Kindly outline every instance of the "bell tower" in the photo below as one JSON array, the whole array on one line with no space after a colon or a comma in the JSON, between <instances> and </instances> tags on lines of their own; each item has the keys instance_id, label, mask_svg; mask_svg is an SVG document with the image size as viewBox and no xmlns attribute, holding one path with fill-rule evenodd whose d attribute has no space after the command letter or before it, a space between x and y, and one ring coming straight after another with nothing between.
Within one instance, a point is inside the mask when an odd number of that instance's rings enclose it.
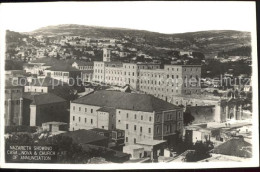
<instances>
[{"instance_id":1,"label":"bell tower","mask_svg":"<svg viewBox=\"0 0 260 172\"><path fill-rule=\"evenodd\" d=\"M111 50L106 48L104 48L103 51L103 61L106 62L110 62L111 60Z\"/></svg>"}]
</instances>

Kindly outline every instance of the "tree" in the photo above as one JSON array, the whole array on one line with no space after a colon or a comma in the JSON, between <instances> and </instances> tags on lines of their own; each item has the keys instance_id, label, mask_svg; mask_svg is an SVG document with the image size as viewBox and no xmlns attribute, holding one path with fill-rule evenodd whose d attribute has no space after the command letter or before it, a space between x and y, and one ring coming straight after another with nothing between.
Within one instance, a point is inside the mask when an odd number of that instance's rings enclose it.
<instances>
[{"instance_id":1,"label":"tree","mask_svg":"<svg viewBox=\"0 0 260 172\"><path fill-rule=\"evenodd\" d=\"M184 112L183 116L184 120L185 121L183 121L185 126L189 125L190 124L194 121L195 118L191 115L191 112L187 111L185 112Z\"/></svg>"},{"instance_id":2,"label":"tree","mask_svg":"<svg viewBox=\"0 0 260 172\"><path fill-rule=\"evenodd\" d=\"M193 147L193 149L194 151L188 153L185 158L186 162L194 162L199 161L206 158L210 157L209 151L213 149L214 147L212 142L211 141L207 141L203 143L204 142L198 141L197 141Z\"/></svg>"},{"instance_id":3,"label":"tree","mask_svg":"<svg viewBox=\"0 0 260 172\"><path fill-rule=\"evenodd\" d=\"M219 95L218 90L214 90L213 93L214 96L218 96Z\"/></svg>"},{"instance_id":4,"label":"tree","mask_svg":"<svg viewBox=\"0 0 260 172\"><path fill-rule=\"evenodd\" d=\"M227 93L227 97L232 97L233 95L233 93L234 92L230 91Z\"/></svg>"},{"instance_id":5,"label":"tree","mask_svg":"<svg viewBox=\"0 0 260 172\"><path fill-rule=\"evenodd\" d=\"M241 91L240 94L241 97L246 97L246 93L243 91Z\"/></svg>"}]
</instances>

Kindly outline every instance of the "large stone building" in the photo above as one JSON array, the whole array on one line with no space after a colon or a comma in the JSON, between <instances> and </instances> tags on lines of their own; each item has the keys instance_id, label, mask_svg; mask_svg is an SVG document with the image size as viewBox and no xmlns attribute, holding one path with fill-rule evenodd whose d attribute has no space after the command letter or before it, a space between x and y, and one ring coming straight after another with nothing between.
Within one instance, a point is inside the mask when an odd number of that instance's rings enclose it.
<instances>
[{"instance_id":1,"label":"large stone building","mask_svg":"<svg viewBox=\"0 0 260 172\"><path fill-rule=\"evenodd\" d=\"M23 125L23 97L22 99L23 93L23 87L18 85L14 85L9 79L5 80L5 109L4 113L5 121L5 126L16 125Z\"/></svg>"},{"instance_id":2,"label":"large stone building","mask_svg":"<svg viewBox=\"0 0 260 172\"><path fill-rule=\"evenodd\" d=\"M200 77L201 78L201 65L164 65L164 69L160 69L160 64L150 63L132 63L112 62L107 59L107 51L104 51L103 61L101 62L94 61L94 70L93 81L95 81L112 85L125 86L126 84L130 85L132 89L143 92L151 94L157 97L167 101L171 100L176 95L183 95L200 94L201 88L199 82Z\"/></svg>"},{"instance_id":3,"label":"large stone building","mask_svg":"<svg viewBox=\"0 0 260 172\"><path fill-rule=\"evenodd\" d=\"M94 63L93 62L77 61L77 60L72 64L72 68L73 67L80 70L82 72L81 74L81 78L82 82L90 82L92 81L93 73L93 67Z\"/></svg>"},{"instance_id":4,"label":"large stone building","mask_svg":"<svg viewBox=\"0 0 260 172\"><path fill-rule=\"evenodd\" d=\"M45 69L44 74L45 76L53 78L59 80L63 82L65 82L71 85L77 85L77 82L81 83L81 71L69 65L61 65L57 66L53 66L47 69Z\"/></svg>"},{"instance_id":5,"label":"large stone building","mask_svg":"<svg viewBox=\"0 0 260 172\"><path fill-rule=\"evenodd\" d=\"M67 111L68 105L66 100L62 98L51 93L25 93L23 94L24 106L23 110L24 118L24 125L35 126L42 126L42 123L50 122L54 121L59 122L64 122L68 123L69 121L69 112Z\"/></svg>"},{"instance_id":6,"label":"large stone building","mask_svg":"<svg viewBox=\"0 0 260 172\"><path fill-rule=\"evenodd\" d=\"M181 105L185 107L190 106L200 106L200 110L205 111L210 111L210 114L201 115L205 122L225 122L231 119L243 119L243 114L241 104L235 101L229 102L226 97L219 98L221 97L202 95L200 82L201 76L201 65L165 65L161 69L159 64L139 63L130 63L114 62L108 61L104 54L103 62L94 62L94 68L93 81L114 85L122 86L129 85L134 90L152 95L175 105L179 106Z\"/></svg>"},{"instance_id":7,"label":"large stone building","mask_svg":"<svg viewBox=\"0 0 260 172\"><path fill-rule=\"evenodd\" d=\"M133 144L145 140L167 140L169 144L174 143L178 134L182 132L183 124L183 109L153 96L152 95L120 92L114 91L98 91L85 96L71 102L70 106L70 130L89 129L93 128L114 129L120 129L125 131L125 144Z\"/></svg>"}]
</instances>

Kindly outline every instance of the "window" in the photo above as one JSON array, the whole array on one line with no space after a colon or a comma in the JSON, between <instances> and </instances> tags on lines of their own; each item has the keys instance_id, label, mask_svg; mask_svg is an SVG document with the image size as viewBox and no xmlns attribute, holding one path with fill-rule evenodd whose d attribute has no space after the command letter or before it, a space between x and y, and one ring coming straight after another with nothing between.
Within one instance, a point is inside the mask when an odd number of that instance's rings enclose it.
<instances>
[{"instance_id":1,"label":"window","mask_svg":"<svg viewBox=\"0 0 260 172\"><path fill-rule=\"evenodd\" d=\"M75 116L73 116L73 121L75 121Z\"/></svg>"},{"instance_id":2,"label":"window","mask_svg":"<svg viewBox=\"0 0 260 172\"><path fill-rule=\"evenodd\" d=\"M81 111L81 107L79 107L79 111Z\"/></svg>"},{"instance_id":3,"label":"window","mask_svg":"<svg viewBox=\"0 0 260 172\"><path fill-rule=\"evenodd\" d=\"M93 113L93 109L91 109L91 113Z\"/></svg>"},{"instance_id":4,"label":"window","mask_svg":"<svg viewBox=\"0 0 260 172\"><path fill-rule=\"evenodd\" d=\"M149 117L149 121L152 121L152 119L153 118Z\"/></svg>"},{"instance_id":5,"label":"window","mask_svg":"<svg viewBox=\"0 0 260 172\"><path fill-rule=\"evenodd\" d=\"M135 113L135 115L135 120L137 117Z\"/></svg>"},{"instance_id":6,"label":"window","mask_svg":"<svg viewBox=\"0 0 260 172\"><path fill-rule=\"evenodd\" d=\"M160 117L161 116L157 115L157 122L160 121Z\"/></svg>"},{"instance_id":7,"label":"window","mask_svg":"<svg viewBox=\"0 0 260 172\"><path fill-rule=\"evenodd\" d=\"M178 112L179 118L181 118L181 112Z\"/></svg>"},{"instance_id":8,"label":"window","mask_svg":"<svg viewBox=\"0 0 260 172\"><path fill-rule=\"evenodd\" d=\"M120 111L117 112L120 114Z\"/></svg>"},{"instance_id":9,"label":"window","mask_svg":"<svg viewBox=\"0 0 260 172\"><path fill-rule=\"evenodd\" d=\"M128 124L126 124L126 129L128 129Z\"/></svg>"},{"instance_id":10,"label":"window","mask_svg":"<svg viewBox=\"0 0 260 172\"><path fill-rule=\"evenodd\" d=\"M79 123L81 119L79 116Z\"/></svg>"},{"instance_id":11,"label":"window","mask_svg":"<svg viewBox=\"0 0 260 172\"><path fill-rule=\"evenodd\" d=\"M43 92L43 89L41 89L41 92Z\"/></svg>"},{"instance_id":12,"label":"window","mask_svg":"<svg viewBox=\"0 0 260 172\"><path fill-rule=\"evenodd\" d=\"M134 143L136 143L136 138L134 138Z\"/></svg>"},{"instance_id":13,"label":"window","mask_svg":"<svg viewBox=\"0 0 260 172\"><path fill-rule=\"evenodd\" d=\"M134 129L136 132L136 125L134 125Z\"/></svg>"},{"instance_id":14,"label":"window","mask_svg":"<svg viewBox=\"0 0 260 172\"><path fill-rule=\"evenodd\" d=\"M159 134L160 130L159 132L159 127L157 125L157 134Z\"/></svg>"},{"instance_id":15,"label":"window","mask_svg":"<svg viewBox=\"0 0 260 172\"><path fill-rule=\"evenodd\" d=\"M85 112L87 112L87 108L85 108Z\"/></svg>"},{"instance_id":16,"label":"window","mask_svg":"<svg viewBox=\"0 0 260 172\"><path fill-rule=\"evenodd\" d=\"M141 116L141 120L143 120L143 116Z\"/></svg>"},{"instance_id":17,"label":"window","mask_svg":"<svg viewBox=\"0 0 260 172\"><path fill-rule=\"evenodd\" d=\"M93 124L93 119L91 119L91 124Z\"/></svg>"},{"instance_id":18,"label":"window","mask_svg":"<svg viewBox=\"0 0 260 172\"><path fill-rule=\"evenodd\" d=\"M140 132L142 132L142 127L140 127Z\"/></svg>"},{"instance_id":19,"label":"window","mask_svg":"<svg viewBox=\"0 0 260 172\"><path fill-rule=\"evenodd\" d=\"M148 132L151 133L151 128L150 129L149 127Z\"/></svg>"},{"instance_id":20,"label":"window","mask_svg":"<svg viewBox=\"0 0 260 172\"><path fill-rule=\"evenodd\" d=\"M166 125L166 131L169 132L170 128L170 126L168 125Z\"/></svg>"},{"instance_id":21,"label":"window","mask_svg":"<svg viewBox=\"0 0 260 172\"><path fill-rule=\"evenodd\" d=\"M126 116L128 119L129 116L127 112Z\"/></svg>"},{"instance_id":22,"label":"window","mask_svg":"<svg viewBox=\"0 0 260 172\"><path fill-rule=\"evenodd\" d=\"M87 120L85 117L85 122L86 124Z\"/></svg>"},{"instance_id":23,"label":"window","mask_svg":"<svg viewBox=\"0 0 260 172\"><path fill-rule=\"evenodd\" d=\"M126 142L128 142L128 137L126 137Z\"/></svg>"}]
</instances>

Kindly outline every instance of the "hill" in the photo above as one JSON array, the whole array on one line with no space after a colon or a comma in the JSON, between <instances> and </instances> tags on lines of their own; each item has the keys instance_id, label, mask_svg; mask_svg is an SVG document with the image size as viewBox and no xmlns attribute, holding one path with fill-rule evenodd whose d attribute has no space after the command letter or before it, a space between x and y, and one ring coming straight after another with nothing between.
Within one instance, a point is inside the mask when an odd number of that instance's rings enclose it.
<instances>
[{"instance_id":1,"label":"hill","mask_svg":"<svg viewBox=\"0 0 260 172\"><path fill-rule=\"evenodd\" d=\"M196 51L200 51L206 54L215 54L218 52L225 50L225 51L243 46L250 46L251 40L251 36L249 32L236 31L230 30L221 30L203 31L186 33L174 34L165 34L140 30L136 30L120 28L114 28L93 26L89 26L70 24L64 25L48 26L36 30L32 32L26 33L35 36L40 36L57 37L65 35L73 35L90 37L101 38L105 38L124 39L129 41L129 43L136 45L142 49L145 47L146 49L153 48L160 49L164 48L174 50L172 49L183 50Z\"/></svg>"}]
</instances>

